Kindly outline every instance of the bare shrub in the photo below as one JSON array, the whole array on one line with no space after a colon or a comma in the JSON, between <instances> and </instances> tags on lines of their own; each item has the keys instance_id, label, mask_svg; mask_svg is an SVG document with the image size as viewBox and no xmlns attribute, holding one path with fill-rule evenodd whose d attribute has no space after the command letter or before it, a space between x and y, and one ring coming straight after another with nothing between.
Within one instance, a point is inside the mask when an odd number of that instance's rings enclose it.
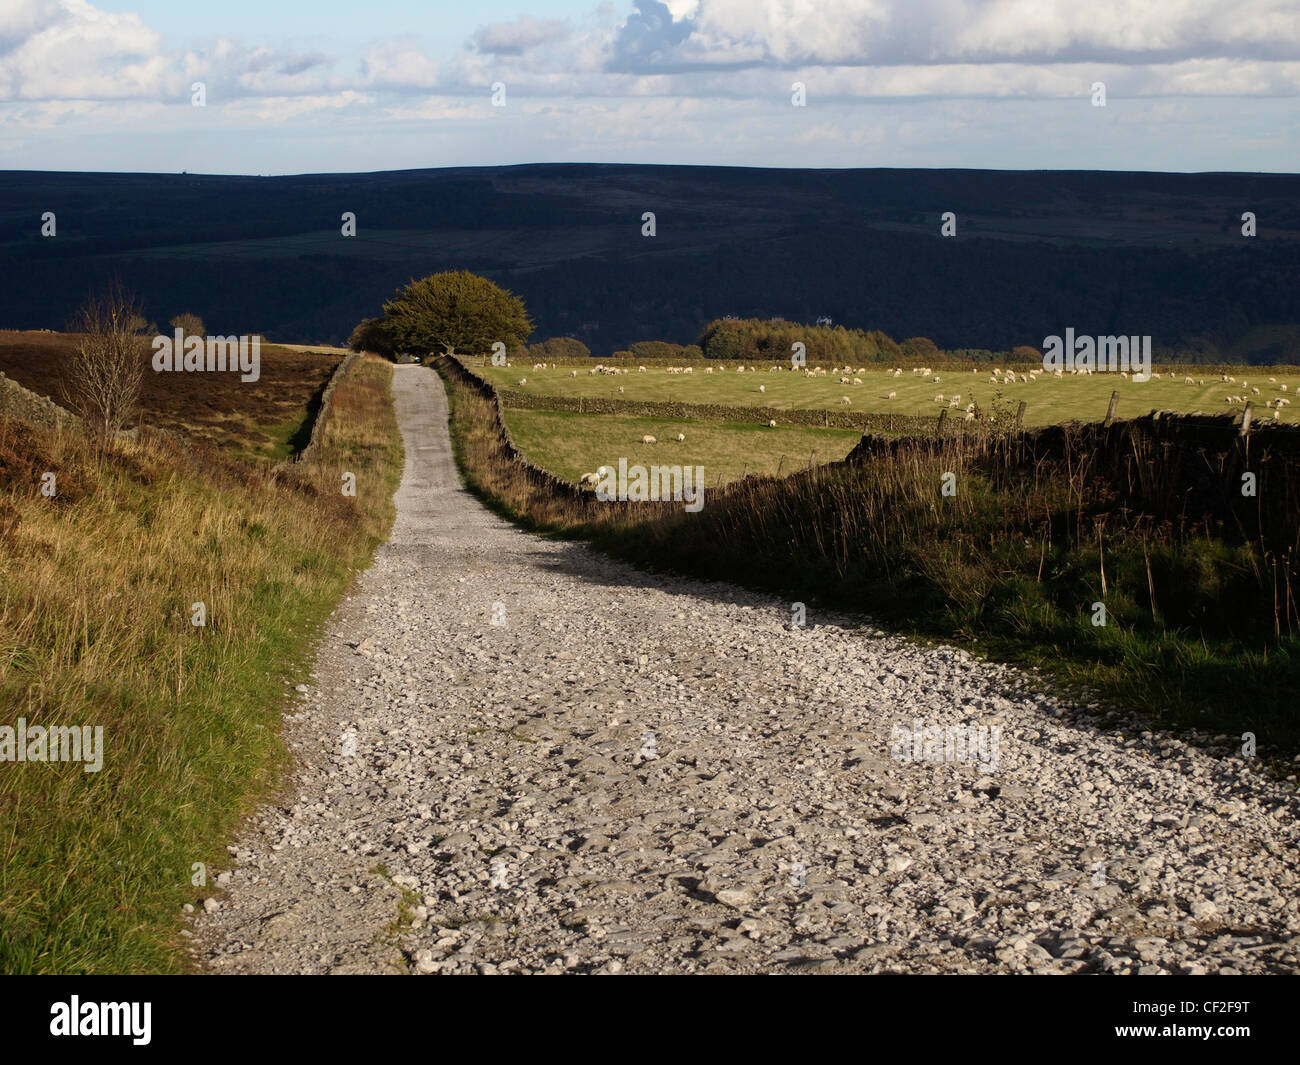
<instances>
[{"instance_id":1,"label":"bare shrub","mask_svg":"<svg viewBox=\"0 0 1300 1065\"><path fill-rule=\"evenodd\" d=\"M91 430L104 439L110 439L132 419L137 411L148 345L145 329L147 324L137 300L116 280L90 296L75 313L69 325L69 331L79 335L71 368L69 401Z\"/></svg>"}]
</instances>

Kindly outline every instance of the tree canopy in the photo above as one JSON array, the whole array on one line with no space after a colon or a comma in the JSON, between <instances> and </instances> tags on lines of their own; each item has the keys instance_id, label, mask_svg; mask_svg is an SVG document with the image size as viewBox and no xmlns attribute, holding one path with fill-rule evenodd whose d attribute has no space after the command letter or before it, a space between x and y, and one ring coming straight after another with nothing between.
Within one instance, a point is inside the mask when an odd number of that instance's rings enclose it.
<instances>
[{"instance_id":1,"label":"tree canopy","mask_svg":"<svg viewBox=\"0 0 1300 1065\"><path fill-rule=\"evenodd\" d=\"M348 347L355 352L370 352L392 360L398 353L385 320L381 317L365 318L355 326L348 339Z\"/></svg>"},{"instance_id":2,"label":"tree canopy","mask_svg":"<svg viewBox=\"0 0 1300 1065\"><path fill-rule=\"evenodd\" d=\"M508 351L521 347L534 329L521 300L487 279L463 269L438 273L410 282L384 305L384 328L396 349L424 356L435 353L488 353L495 342L502 342Z\"/></svg>"}]
</instances>

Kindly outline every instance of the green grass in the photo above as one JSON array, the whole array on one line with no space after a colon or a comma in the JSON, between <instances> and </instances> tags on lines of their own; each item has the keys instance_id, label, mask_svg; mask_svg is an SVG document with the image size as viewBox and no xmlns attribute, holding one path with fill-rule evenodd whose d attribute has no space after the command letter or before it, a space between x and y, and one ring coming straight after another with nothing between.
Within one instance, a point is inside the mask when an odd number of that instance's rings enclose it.
<instances>
[{"instance_id":1,"label":"green grass","mask_svg":"<svg viewBox=\"0 0 1300 1065\"><path fill-rule=\"evenodd\" d=\"M914 374L909 366L899 378L874 365L858 375L862 385L840 384L838 373L812 378L785 368L779 373L768 372L773 363L751 363L758 372L738 374L729 364L695 362L694 374L668 374L663 363L645 363L648 372L640 374L633 363L628 374L608 375L587 373L599 360L533 371L521 358L511 367L495 367L470 358L466 364L498 388L547 395L755 407L778 411L790 409L844 409L853 411L935 416L958 394L960 408L973 401L983 410L998 400L1014 408L1022 401L1026 402L1025 425L1045 425L1067 420L1100 421L1106 414L1112 390L1120 393L1118 417L1133 417L1158 409L1222 413L1242 410L1245 404L1225 402L1226 396L1244 394L1254 401L1256 419L1273 416L1264 401L1295 396L1300 388L1300 371L1293 367L1241 367L1212 370L1173 367L1174 380L1167 373L1140 383L1111 372L1057 379L1047 374L1029 383L991 383L989 368L977 371L935 368L939 382ZM1294 403L1282 409L1281 422L1300 422L1300 411ZM1234 384L1219 381L1223 372L1237 379ZM1187 376L1204 384L1185 384ZM939 393L946 397L941 405L934 400ZM1260 387L1261 395L1250 393L1250 387ZM1027 365L1018 370L1028 376Z\"/></svg>"},{"instance_id":2,"label":"green grass","mask_svg":"<svg viewBox=\"0 0 1300 1065\"><path fill-rule=\"evenodd\" d=\"M843 459L861 438L858 431L795 426L770 427L749 423L688 419L645 418L627 415L595 415L515 408L506 410L506 421L517 446L536 464L572 482L603 465L617 466L620 458L626 458L629 465L687 465L704 467L706 486L734 481L747 473L774 474L806 467L813 455L817 464ZM640 442L644 435L654 436L659 443L648 446ZM686 436L684 443L674 440L678 432Z\"/></svg>"},{"instance_id":3,"label":"green grass","mask_svg":"<svg viewBox=\"0 0 1300 1065\"><path fill-rule=\"evenodd\" d=\"M358 568L364 566L393 519L391 497L401 472L401 445L389 395L390 366L366 359L338 387L324 432L320 462L273 476L261 462L237 462L148 435L103 455L76 437L55 437L0 418L0 526L5 565L0 568L0 722L103 726L103 770L87 774L79 763L0 763L0 971L8 973L126 973L182 971L188 963L176 940L183 902L200 902L230 859L224 849L240 818L268 797L286 757L280 737L280 714L311 663L314 641ZM33 471L56 470L59 494L51 501L35 493ZM342 497L338 487L341 468L357 473L358 497ZM190 604L205 602L207 626L190 625ZM191 885L193 863L207 865L207 886Z\"/></svg>"}]
</instances>

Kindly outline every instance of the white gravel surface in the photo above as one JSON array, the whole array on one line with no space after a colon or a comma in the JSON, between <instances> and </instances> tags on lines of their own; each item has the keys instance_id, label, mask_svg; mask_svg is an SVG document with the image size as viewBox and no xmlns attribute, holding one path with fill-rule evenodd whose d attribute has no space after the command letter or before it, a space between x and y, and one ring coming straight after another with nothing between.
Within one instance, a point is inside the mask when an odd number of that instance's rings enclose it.
<instances>
[{"instance_id":1,"label":"white gravel surface","mask_svg":"<svg viewBox=\"0 0 1300 1065\"><path fill-rule=\"evenodd\" d=\"M805 628L792 627L790 605L721 584L649 576L574 544L544 541L498 519L461 488L450 452L443 385L428 368L398 365L393 386L408 458L392 537L335 615L286 732L295 760L285 806L263 808L243 829L216 897L193 916L195 955L213 971L265 973L754 972L810 969L863 972L1296 972L1297 802L1293 785L1266 780L1232 743L1199 749L1157 734L1098 730L1087 711L1052 698L1032 677L949 648L929 648L879 632L867 620L809 612ZM998 728L998 760L896 759L894 726Z\"/></svg>"}]
</instances>

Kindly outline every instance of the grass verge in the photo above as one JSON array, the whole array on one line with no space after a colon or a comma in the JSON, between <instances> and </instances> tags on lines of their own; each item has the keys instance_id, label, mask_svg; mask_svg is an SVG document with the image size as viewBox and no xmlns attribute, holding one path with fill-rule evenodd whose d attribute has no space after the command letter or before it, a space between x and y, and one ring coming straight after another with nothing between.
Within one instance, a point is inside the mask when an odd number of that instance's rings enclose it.
<instances>
[{"instance_id":1,"label":"grass verge","mask_svg":"<svg viewBox=\"0 0 1300 1065\"><path fill-rule=\"evenodd\" d=\"M267 795L285 761L279 722L291 681L308 668L315 639L358 568L364 567L390 526L403 457L389 389L390 365L363 359L336 389L317 462L276 475L263 463L235 461L213 450L191 450L146 429L135 442L98 453L84 439L49 434L0 419L0 724L103 727L102 769L89 773L81 762L0 761L0 972L127 973L179 971L186 965L177 943L181 905L211 893L214 876L228 861L224 847L240 818ZM55 496L40 495L42 473L55 473ZM356 496L342 495L343 473L355 473ZM194 884L197 862L206 867L207 887ZM202 602L206 625L191 623Z\"/></svg>"}]
</instances>

